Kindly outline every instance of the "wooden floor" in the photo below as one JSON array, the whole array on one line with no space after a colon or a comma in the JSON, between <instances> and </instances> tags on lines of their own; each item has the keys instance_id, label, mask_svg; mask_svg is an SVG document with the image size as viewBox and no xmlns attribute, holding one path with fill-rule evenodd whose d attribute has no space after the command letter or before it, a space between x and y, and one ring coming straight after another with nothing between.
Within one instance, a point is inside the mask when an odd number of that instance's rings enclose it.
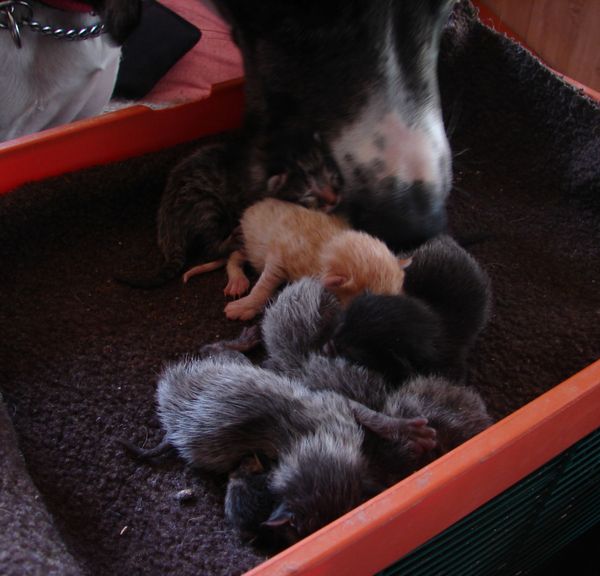
<instances>
[{"instance_id":1,"label":"wooden floor","mask_svg":"<svg viewBox=\"0 0 600 576\"><path fill-rule=\"evenodd\" d=\"M551 67L598 91L600 90L600 0L480 0L494 12L513 30L526 41L527 45L532 49Z\"/></svg>"}]
</instances>

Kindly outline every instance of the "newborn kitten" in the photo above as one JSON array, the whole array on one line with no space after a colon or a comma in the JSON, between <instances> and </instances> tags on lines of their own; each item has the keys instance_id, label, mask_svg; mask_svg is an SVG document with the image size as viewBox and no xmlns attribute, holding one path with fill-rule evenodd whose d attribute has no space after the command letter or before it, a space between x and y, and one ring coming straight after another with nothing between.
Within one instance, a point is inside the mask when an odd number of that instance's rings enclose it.
<instances>
[{"instance_id":1,"label":"newborn kitten","mask_svg":"<svg viewBox=\"0 0 600 576\"><path fill-rule=\"evenodd\" d=\"M385 485L392 485L486 429L493 423L482 397L475 389L460 385L454 385L447 379L437 376L417 376L410 379L397 389L388 393L383 406L379 412L357 413L357 418L373 435L366 434L365 451L369 456L370 468L377 479ZM415 415L425 417L430 425L436 430L436 443L428 450L415 451L409 448L402 434L398 435L395 419L400 416L401 422Z\"/></svg>"},{"instance_id":2,"label":"newborn kitten","mask_svg":"<svg viewBox=\"0 0 600 576\"><path fill-rule=\"evenodd\" d=\"M131 286L141 288L154 288L164 284L179 275L189 257L202 256L208 259L218 258L230 252L230 236L236 225L240 215L246 206L246 201L235 177L237 163L236 142L232 139L223 139L219 142L204 145L177 164L170 174L157 212L157 243L162 258L156 269L143 275L121 275L116 280Z\"/></svg>"},{"instance_id":3,"label":"newborn kitten","mask_svg":"<svg viewBox=\"0 0 600 576\"><path fill-rule=\"evenodd\" d=\"M275 459L282 448L289 445L293 438L314 431L322 426L340 433L351 434L356 427L353 415L345 399L332 394L316 395L294 381L263 369L214 356L201 361L187 360L168 366L159 379L157 395L159 418L166 432L165 438L190 465L219 473L230 472L247 453L260 452L270 459Z\"/></svg>"},{"instance_id":4,"label":"newborn kitten","mask_svg":"<svg viewBox=\"0 0 600 576\"><path fill-rule=\"evenodd\" d=\"M261 201L248 208L241 217L240 225L244 249L233 252L227 264L229 282L225 289L225 295L238 296L247 290L249 282L242 268L244 262L249 261L256 270L261 272L260 278L248 296L229 303L224 310L229 319L249 320L261 311L268 300L282 283L296 280L305 276L319 276L325 287L333 292L345 307L356 295L367 290L377 294L399 294L402 290L405 269L411 259L398 259L382 241L363 232L350 230L347 223L339 217L329 215L294 204L270 198ZM188 271L186 278L199 271L205 271L206 265Z\"/></svg>"},{"instance_id":5,"label":"newborn kitten","mask_svg":"<svg viewBox=\"0 0 600 576\"><path fill-rule=\"evenodd\" d=\"M298 203L308 208L319 209L329 212L333 210L339 201L339 192L343 184L338 168L328 147L317 134L313 134L307 145L300 144L300 151L296 150L295 146L287 147L283 154L283 171L269 178L267 182L268 195L279 199Z\"/></svg>"},{"instance_id":6,"label":"newborn kitten","mask_svg":"<svg viewBox=\"0 0 600 576\"><path fill-rule=\"evenodd\" d=\"M262 341L267 354L264 366L276 371L289 374L303 374L306 362L311 353L320 351L325 343L329 340L337 320L341 313L341 306L337 298L329 291L325 289L320 281L315 278L305 277L286 286L266 308L260 324L260 334L256 334L256 343Z\"/></svg>"},{"instance_id":7,"label":"newborn kitten","mask_svg":"<svg viewBox=\"0 0 600 576\"><path fill-rule=\"evenodd\" d=\"M363 436L358 443L358 436L343 436L317 432L302 436L298 441L282 452L278 465L273 469L268 488L280 503L263 524L278 540L289 545L321 528L362 503L383 489L372 477L362 450Z\"/></svg>"},{"instance_id":8,"label":"newborn kitten","mask_svg":"<svg viewBox=\"0 0 600 576\"><path fill-rule=\"evenodd\" d=\"M323 429L335 436L351 436L357 432L353 403L339 394L329 391L312 391L296 380L253 365L246 359L240 360L231 355L216 354L201 360L186 360L167 366L159 379L157 393L159 418L166 432L165 438L190 465L219 473L230 472L246 454L258 452L272 459L295 438ZM413 435L416 443L430 435L419 418L414 423L412 419L405 422L407 434Z\"/></svg>"}]
</instances>

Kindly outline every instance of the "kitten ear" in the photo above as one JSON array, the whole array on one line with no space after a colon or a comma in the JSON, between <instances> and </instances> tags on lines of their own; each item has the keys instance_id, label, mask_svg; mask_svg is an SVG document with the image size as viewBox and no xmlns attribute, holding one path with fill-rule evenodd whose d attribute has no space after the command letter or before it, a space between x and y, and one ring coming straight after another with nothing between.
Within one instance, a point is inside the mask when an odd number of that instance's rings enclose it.
<instances>
[{"instance_id":1,"label":"kitten ear","mask_svg":"<svg viewBox=\"0 0 600 576\"><path fill-rule=\"evenodd\" d=\"M327 267L324 274L321 277L321 282L326 289L346 288L349 289L353 288L356 284L355 278L352 275L340 273L336 273L332 271L327 271Z\"/></svg>"},{"instance_id":2,"label":"kitten ear","mask_svg":"<svg viewBox=\"0 0 600 576\"><path fill-rule=\"evenodd\" d=\"M343 286L349 284L350 280L347 276L340 275L334 274L328 274L323 276L321 280L323 285L326 289L338 288Z\"/></svg>"},{"instance_id":3,"label":"kitten ear","mask_svg":"<svg viewBox=\"0 0 600 576\"><path fill-rule=\"evenodd\" d=\"M405 269L411 265L412 261L412 257L407 257L409 258L398 258L398 262L401 269Z\"/></svg>"},{"instance_id":4,"label":"kitten ear","mask_svg":"<svg viewBox=\"0 0 600 576\"><path fill-rule=\"evenodd\" d=\"M255 452L253 455L255 460L256 465L259 472L264 472L270 468L271 464L269 460L263 453L259 452Z\"/></svg>"},{"instance_id":5,"label":"kitten ear","mask_svg":"<svg viewBox=\"0 0 600 576\"><path fill-rule=\"evenodd\" d=\"M284 503L282 503L273 511L267 520L261 523L262 526L272 528L277 528L282 526L291 524L293 519L293 514L289 511Z\"/></svg>"},{"instance_id":6,"label":"kitten ear","mask_svg":"<svg viewBox=\"0 0 600 576\"><path fill-rule=\"evenodd\" d=\"M282 174L277 174L270 177L267 182L267 192L272 194L280 190L284 186L287 181L288 176L287 173L280 173Z\"/></svg>"}]
</instances>

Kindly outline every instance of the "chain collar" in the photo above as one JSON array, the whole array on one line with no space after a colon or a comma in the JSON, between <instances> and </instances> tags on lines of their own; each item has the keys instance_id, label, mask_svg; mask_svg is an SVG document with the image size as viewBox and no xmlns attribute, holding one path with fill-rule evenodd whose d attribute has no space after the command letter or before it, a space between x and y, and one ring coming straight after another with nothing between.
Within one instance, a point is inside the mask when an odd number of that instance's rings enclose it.
<instances>
[{"instance_id":1,"label":"chain collar","mask_svg":"<svg viewBox=\"0 0 600 576\"><path fill-rule=\"evenodd\" d=\"M34 19L34 11L30 1L26 0L0 0L0 30L7 30L10 32L16 47L21 48L22 44L21 29L26 27L31 31L57 39L74 40L84 40L97 37L106 32L104 23L99 22L92 25L77 29L58 28L38 22Z\"/></svg>"}]
</instances>

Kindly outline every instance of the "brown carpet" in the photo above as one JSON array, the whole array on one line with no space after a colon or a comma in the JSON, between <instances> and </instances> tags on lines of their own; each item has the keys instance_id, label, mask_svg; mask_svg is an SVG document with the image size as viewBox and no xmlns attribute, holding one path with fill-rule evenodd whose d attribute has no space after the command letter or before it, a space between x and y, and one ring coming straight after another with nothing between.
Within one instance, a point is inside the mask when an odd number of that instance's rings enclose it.
<instances>
[{"instance_id":1,"label":"brown carpet","mask_svg":"<svg viewBox=\"0 0 600 576\"><path fill-rule=\"evenodd\" d=\"M250 546L241 543L222 518L223 478L190 474L178 460L151 467L133 463L114 442L117 436L154 444L161 435L154 412L155 377L163 363L194 352L204 343L237 334L240 324L224 320L224 273L216 271L184 286L176 282L156 291L138 291L114 283L113 274L155 259L154 221L157 202L169 169L189 145L27 186L0 198L0 327L0 385L5 403L0 405L0 572L10 574L185 574L238 575L264 559ZM495 416L504 416L600 357L600 108L546 70L524 50L484 27L460 4L444 36L440 66L442 94L454 152L456 186L449 203L451 230L465 241L477 239L469 248L492 277L495 307L491 321L475 350L469 381L480 389ZM174 494L188 486L196 492L195 502L180 504Z\"/></svg>"}]
</instances>

